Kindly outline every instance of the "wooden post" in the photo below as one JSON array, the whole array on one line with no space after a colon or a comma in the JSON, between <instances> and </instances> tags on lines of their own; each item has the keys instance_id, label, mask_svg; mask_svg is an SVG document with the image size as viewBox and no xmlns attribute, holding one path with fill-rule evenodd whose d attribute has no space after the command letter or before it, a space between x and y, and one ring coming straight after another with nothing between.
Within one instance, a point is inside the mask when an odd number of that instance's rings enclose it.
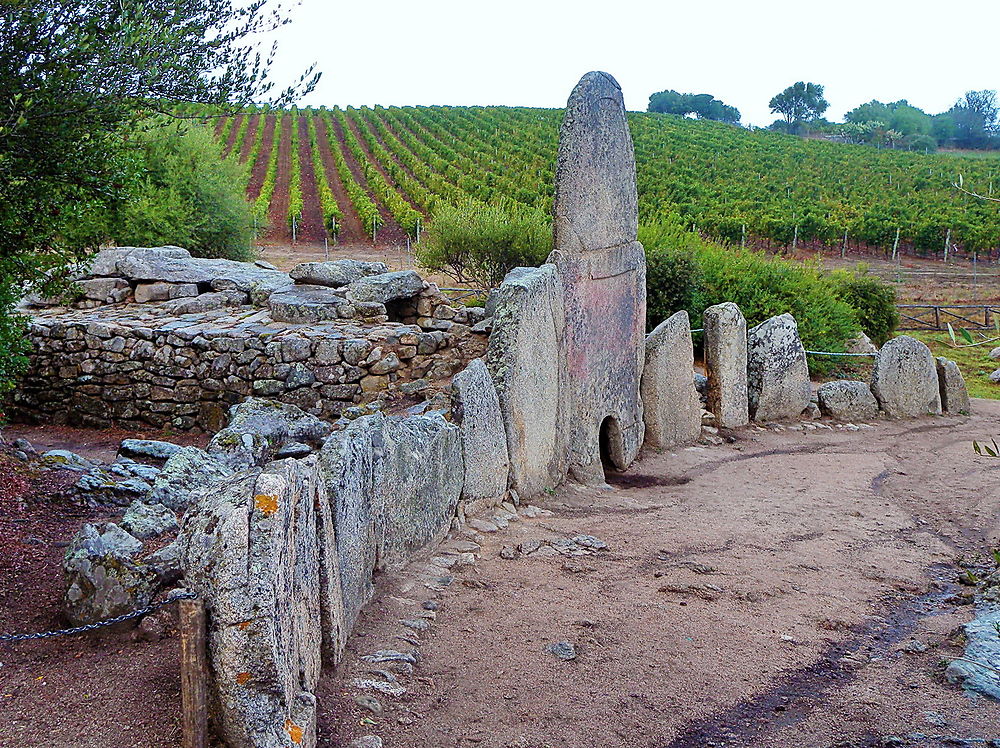
<instances>
[{"instance_id":1,"label":"wooden post","mask_svg":"<svg viewBox=\"0 0 1000 748\"><path fill-rule=\"evenodd\" d=\"M206 644L206 617L204 603L200 600L185 600L179 601L181 652L182 739L182 748L208 748L208 711L207 706L208 674Z\"/></svg>"},{"instance_id":2,"label":"wooden post","mask_svg":"<svg viewBox=\"0 0 1000 748\"><path fill-rule=\"evenodd\" d=\"M793 253L797 249L798 231L798 226L795 226L794 230L792 247Z\"/></svg>"},{"instance_id":3,"label":"wooden post","mask_svg":"<svg viewBox=\"0 0 1000 748\"><path fill-rule=\"evenodd\" d=\"M741 249L745 249L746 245L746 225L744 222L741 227Z\"/></svg>"},{"instance_id":4,"label":"wooden post","mask_svg":"<svg viewBox=\"0 0 1000 748\"><path fill-rule=\"evenodd\" d=\"M944 263L948 263L950 244L951 230L952 229L948 228L945 241L944 248Z\"/></svg>"},{"instance_id":5,"label":"wooden post","mask_svg":"<svg viewBox=\"0 0 1000 748\"><path fill-rule=\"evenodd\" d=\"M846 228L844 232L842 247L841 250L841 259L845 258L846 254L847 245L848 239L848 231Z\"/></svg>"},{"instance_id":6,"label":"wooden post","mask_svg":"<svg viewBox=\"0 0 1000 748\"><path fill-rule=\"evenodd\" d=\"M892 250L892 260L895 261L898 255L898 248L900 237L900 229L898 226L896 232Z\"/></svg>"}]
</instances>

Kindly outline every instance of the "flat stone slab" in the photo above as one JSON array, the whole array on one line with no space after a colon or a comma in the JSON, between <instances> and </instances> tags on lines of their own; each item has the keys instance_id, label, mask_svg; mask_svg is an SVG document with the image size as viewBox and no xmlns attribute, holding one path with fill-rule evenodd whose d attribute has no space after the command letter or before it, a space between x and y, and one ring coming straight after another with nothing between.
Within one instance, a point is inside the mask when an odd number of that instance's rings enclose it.
<instances>
[{"instance_id":1,"label":"flat stone slab","mask_svg":"<svg viewBox=\"0 0 1000 748\"><path fill-rule=\"evenodd\" d=\"M342 259L334 261L301 263L293 268L290 272L290 277L298 283L334 287L343 287L366 276L389 273L389 267L383 262L369 262L350 259Z\"/></svg>"},{"instance_id":2,"label":"flat stone slab","mask_svg":"<svg viewBox=\"0 0 1000 748\"><path fill-rule=\"evenodd\" d=\"M798 418L809 405L811 397L811 387L805 351L798 334L797 325L792 315L786 313L769 319L749 330L747 337L747 378L749 415L758 422Z\"/></svg>"},{"instance_id":3,"label":"flat stone slab","mask_svg":"<svg viewBox=\"0 0 1000 748\"><path fill-rule=\"evenodd\" d=\"M271 294L268 303L272 318L276 321L302 323L309 323L353 316L353 306L347 301L345 292L325 286L298 284Z\"/></svg>"},{"instance_id":4,"label":"flat stone slab","mask_svg":"<svg viewBox=\"0 0 1000 748\"><path fill-rule=\"evenodd\" d=\"M695 441L701 433L701 409L700 398L693 378L694 356L690 325L687 311L680 311L658 325L646 338L645 364L641 381L641 390L644 408L645 440L648 445L662 449Z\"/></svg>"}]
</instances>

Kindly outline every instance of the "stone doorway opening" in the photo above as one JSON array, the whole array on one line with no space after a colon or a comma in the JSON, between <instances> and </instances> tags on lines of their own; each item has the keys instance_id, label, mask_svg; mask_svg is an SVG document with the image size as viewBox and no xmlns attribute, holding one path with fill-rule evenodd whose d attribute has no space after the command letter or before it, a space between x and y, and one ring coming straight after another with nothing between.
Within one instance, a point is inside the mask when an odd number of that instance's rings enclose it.
<instances>
[{"instance_id":1,"label":"stone doorway opening","mask_svg":"<svg viewBox=\"0 0 1000 748\"><path fill-rule=\"evenodd\" d=\"M623 454L623 437L618 420L613 416L608 416L602 421L599 432L599 439L601 463L605 473L612 472L621 472L626 466Z\"/></svg>"}]
</instances>

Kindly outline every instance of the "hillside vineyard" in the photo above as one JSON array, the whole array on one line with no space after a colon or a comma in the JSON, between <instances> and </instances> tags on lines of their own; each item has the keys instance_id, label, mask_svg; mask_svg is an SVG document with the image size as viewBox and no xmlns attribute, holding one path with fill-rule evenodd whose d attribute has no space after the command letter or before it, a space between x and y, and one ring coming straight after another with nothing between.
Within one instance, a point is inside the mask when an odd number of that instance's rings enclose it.
<instances>
[{"instance_id":1,"label":"hillside vineyard","mask_svg":"<svg viewBox=\"0 0 1000 748\"><path fill-rule=\"evenodd\" d=\"M982 259L1000 256L1000 203L987 199L1000 194L999 159L974 159L948 154L923 154L825 142L660 114L632 112L628 116L637 159L640 221L652 222L671 211L703 235L718 240L775 247L804 246L902 252L926 255L978 256ZM428 106L246 112L220 119L215 130L224 156L248 164L248 197L256 203L258 213L282 238L294 228L298 239L316 242L335 235L343 242L400 243L417 237L440 203L504 202L515 208L551 212L554 179L553 168L562 109ZM960 176L963 187L982 198L955 188Z\"/></svg>"}]
</instances>

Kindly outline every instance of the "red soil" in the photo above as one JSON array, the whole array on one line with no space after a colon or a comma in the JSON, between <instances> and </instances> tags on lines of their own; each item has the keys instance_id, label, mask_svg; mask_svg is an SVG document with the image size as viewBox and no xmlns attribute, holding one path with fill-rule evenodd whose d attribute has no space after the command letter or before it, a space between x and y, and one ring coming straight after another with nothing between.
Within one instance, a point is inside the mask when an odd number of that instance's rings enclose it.
<instances>
[{"instance_id":1,"label":"red soil","mask_svg":"<svg viewBox=\"0 0 1000 748\"><path fill-rule=\"evenodd\" d=\"M248 183L247 192L249 198L254 201L260 194L264 180L266 176L268 163L273 145L273 136L276 119L276 115L266 115L262 143L255 162L252 166L251 178Z\"/></svg>"},{"instance_id":2,"label":"red soil","mask_svg":"<svg viewBox=\"0 0 1000 748\"><path fill-rule=\"evenodd\" d=\"M260 115L254 113L250 118L245 137L241 145L240 158L240 163L245 163L249 156L254 142L260 120Z\"/></svg>"},{"instance_id":3,"label":"red soil","mask_svg":"<svg viewBox=\"0 0 1000 748\"><path fill-rule=\"evenodd\" d=\"M322 117L317 117L316 122L318 145L320 149L320 153L331 189L342 213L341 224L338 237L338 243L351 245L356 244L371 244L370 238L364 230L359 217L352 205L338 174L332 154L326 120Z\"/></svg>"},{"instance_id":4,"label":"red soil","mask_svg":"<svg viewBox=\"0 0 1000 748\"><path fill-rule=\"evenodd\" d=\"M417 204L408 197L399 187L389 174L382 163L376 158L362 136L357 123L349 119L348 123L358 140L362 148L369 160L388 183L394 187L400 196L410 204L410 206L426 215Z\"/></svg>"},{"instance_id":5,"label":"red soil","mask_svg":"<svg viewBox=\"0 0 1000 748\"><path fill-rule=\"evenodd\" d=\"M297 122L299 137L299 156L301 172L301 186L303 201L303 206L297 239L306 242L322 242L326 236L326 232L323 222L323 214L317 190L316 177L313 165L311 144L309 139L308 122L306 116L300 116Z\"/></svg>"},{"instance_id":6,"label":"red soil","mask_svg":"<svg viewBox=\"0 0 1000 748\"><path fill-rule=\"evenodd\" d=\"M268 241L276 241L285 242L290 240L291 234L287 219L289 200L289 188L291 172L291 117L286 115L282 120L275 187L270 204L268 214L269 227L266 236Z\"/></svg>"},{"instance_id":7,"label":"red soil","mask_svg":"<svg viewBox=\"0 0 1000 748\"><path fill-rule=\"evenodd\" d=\"M343 145L342 150L345 160L355 179L362 188L366 190L379 211L383 224L376 233L376 243L405 244L407 238L405 233L386 208L369 189L368 184L360 165L347 147ZM332 123L339 142L344 145L344 134L340 124L335 118Z\"/></svg>"},{"instance_id":8,"label":"red soil","mask_svg":"<svg viewBox=\"0 0 1000 748\"><path fill-rule=\"evenodd\" d=\"M233 117L234 121L229 133L223 152L223 158L227 158L235 145L236 138L239 132L242 122L246 115L240 114Z\"/></svg>"},{"instance_id":9,"label":"red soil","mask_svg":"<svg viewBox=\"0 0 1000 748\"><path fill-rule=\"evenodd\" d=\"M219 137L225 125L229 118L224 116L216 118L214 133L216 138Z\"/></svg>"},{"instance_id":10,"label":"red soil","mask_svg":"<svg viewBox=\"0 0 1000 748\"><path fill-rule=\"evenodd\" d=\"M385 139L375 127L370 124L367 118L365 118L365 124L376 140L390 155L395 163L411 178L422 183L410 169L397 155L393 149L388 146ZM406 144L395 135L395 131L391 127L390 123L383 121L384 126L396 137L399 143L404 149L407 148Z\"/></svg>"}]
</instances>

